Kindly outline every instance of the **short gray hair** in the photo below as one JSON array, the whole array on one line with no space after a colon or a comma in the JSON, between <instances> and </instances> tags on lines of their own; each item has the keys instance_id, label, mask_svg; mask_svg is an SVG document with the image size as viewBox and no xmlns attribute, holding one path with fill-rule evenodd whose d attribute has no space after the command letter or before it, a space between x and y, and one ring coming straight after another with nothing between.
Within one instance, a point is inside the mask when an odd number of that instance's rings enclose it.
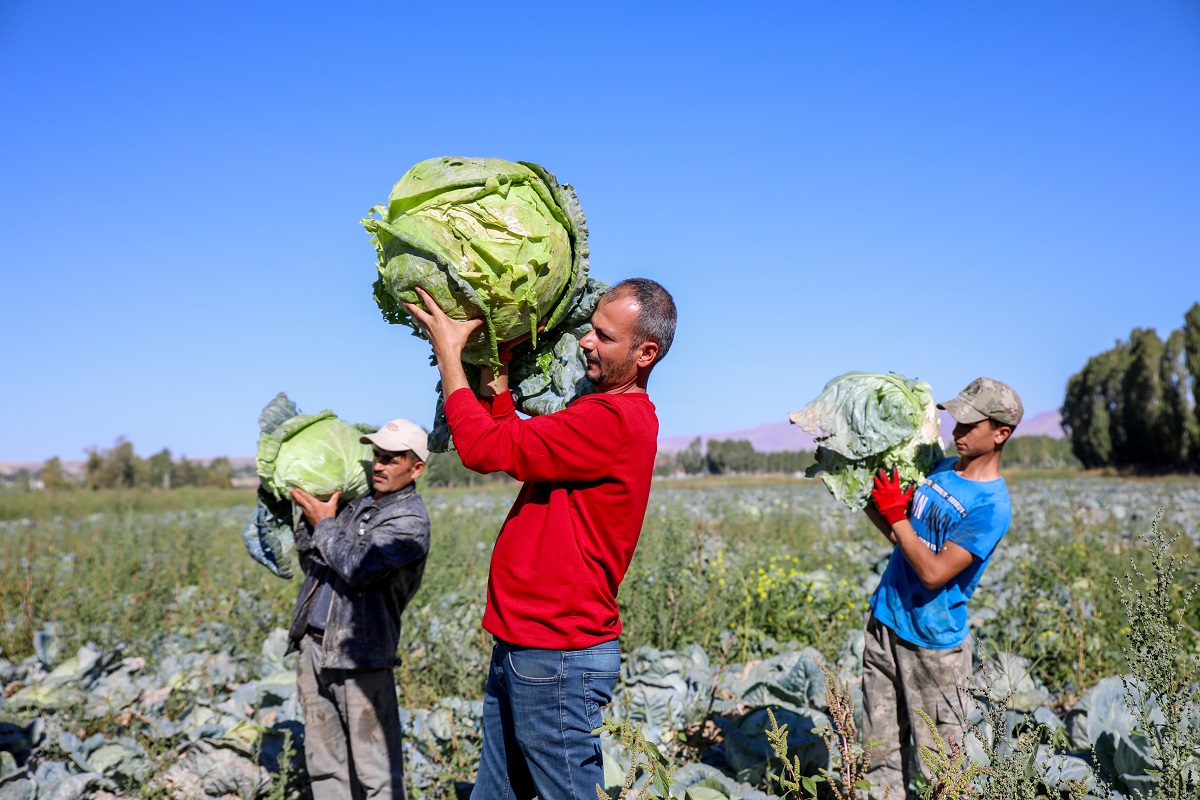
<instances>
[{"instance_id":1,"label":"short gray hair","mask_svg":"<svg viewBox=\"0 0 1200 800\"><path fill-rule=\"evenodd\" d=\"M603 300L613 300L631 296L638 306L633 346L637 347L647 341L654 341L659 347L653 366L663 359L671 347L677 322L677 311L675 303L669 292L657 282L644 278L630 278L613 285L604 296Z\"/></svg>"}]
</instances>

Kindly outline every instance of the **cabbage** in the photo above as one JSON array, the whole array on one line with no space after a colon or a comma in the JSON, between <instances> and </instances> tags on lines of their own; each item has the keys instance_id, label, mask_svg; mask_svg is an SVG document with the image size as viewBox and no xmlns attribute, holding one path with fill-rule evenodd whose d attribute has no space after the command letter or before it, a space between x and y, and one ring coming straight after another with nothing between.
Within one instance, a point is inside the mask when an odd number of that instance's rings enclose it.
<instances>
[{"instance_id":1,"label":"cabbage","mask_svg":"<svg viewBox=\"0 0 1200 800\"><path fill-rule=\"evenodd\" d=\"M332 411L327 410L315 415L298 414L272 433L263 433L259 441L257 467L263 485L278 499L289 499L291 487L297 487L322 500L327 500L335 492L341 491L343 500L353 500L371 491L370 470L373 453L372 446L359 442L364 431L335 417Z\"/></svg>"},{"instance_id":2,"label":"cabbage","mask_svg":"<svg viewBox=\"0 0 1200 800\"><path fill-rule=\"evenodd\" d=\"M329 410L313 415L303 415L283 392L263 409L259 419L261 432L256 463L260 481L256 506L243 532L243 539L252 557L280 577L292 577L291 556L294 549L294 528L301 516L290 495L291 487L301 488L319 499L326 500L336 491L342 492L340 501L351 501L371 491L372 446L359 442L361 435L377 430L368 425L351 425L339 419Z\"/></svg>"},{"instance_id":3,"label":"cabbage","mask_svg":"<svg viewBox=\"0 0 1200 800\"><path fill-rule=\"evenodd\" d=\"M815 436L818 444L816 463L805 472L807 477L820 477L834 497L853 510L863 509L870 497L874 476L880 468L887 470L897 469L902 482L909 485L919 485L938 462L944 458L936 406L928 384L906 378L896 373L880 374L850 372L828 381L821 394L800 411L790 415L790 421Z\"/></svg>"},{"instance_id":4,"label":"cabbage","mask_svg":"<svg viewBox=\"0 0 1200 800\"><path fill-rule=\"evenodd\" d=\"M499 367L498 346L529 334L529 341L515 348L509 375L517 408L528 414L552 413L592 387L582 379L587 367L577 342L590 328L590 317L606 286L588 279L587 226L574 191L537 164L489 158L442 157L423 161L411 168L394 187L387 202L370 209L374 216L361 220L377 251L379 276L374 285L374 297L386 321L409 326L418 338L426 338L402 304L419 302L415 287L423 287L449 316L456 319L484 318L486 324L470 337L462 357L472 381L478 379L478 366ZM448 449L449 439L439 400L429 447L437 453Z\"/></svg>"}]
</instances>

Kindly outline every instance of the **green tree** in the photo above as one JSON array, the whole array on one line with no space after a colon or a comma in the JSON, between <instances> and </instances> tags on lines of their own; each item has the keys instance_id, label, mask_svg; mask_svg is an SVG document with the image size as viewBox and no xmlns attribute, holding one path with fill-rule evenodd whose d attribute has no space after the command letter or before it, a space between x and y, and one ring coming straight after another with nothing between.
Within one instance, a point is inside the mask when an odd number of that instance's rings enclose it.
<instances>
[{"instance_id":1,"label":"green tree","mask_svg":"<svg viewBox=\"0 0 1200 800\"><path fill-rule=\"evenodd\" d=\"M71 483L64 472L61 460L56 455L45 462L40 473L40 478L45 489L49 491L58 491L71 488Z\"/></svg>"},{"instance_id":2,"label":"green tree","mask_svg":"<svg viewBox=\"0 0 1200 800\"><path fill-rule=\"evenodd\" d=\"M707 444L705 459L707 472L714 475L751 473L761 470L759 455L748 440L710 440Z\"/></svg>"},{"instance_id":3,"label":"green tree","mask_svg":"<svg viewBox=\"0 0 1200 800\"><path fill-rule=\"evenodd\" d=\"M1182 332L1184 354L1192 392L1192 423L1189 427L1191 434L1188 448L1193 469L1200 471L1200 302L1196 302L1185 314Z\"/></svg>"},{"instance_id":4,"label":"green tree","mask_svg":"<svg viewBox=\"0 0 1200 800\"><path fill-rule=\"evenodd\" d=\"M147 459L148 482L151 487L167 489L171 488L172 484L173 462L170 450L165 448Z\"/></svg>"},{"instance_id":5,"label":"green tree","mask_svg":"<svg viewBox=\"0 0 1200 800\"><path fill-rule=\"evenodd\" d=\"M1175 470L1187 469L1196 420L1189 405L1189 378L1185 359L1184 344L1185 336L1183 330L1175 330L1165 341L1159 376L1163 395L1163 401L1157 425L1164 440L1164 463Z\"/></svg>"},{"instance_id":6,"label":"green tree","mask_svg":"<svg viewBox=\"0 0 1200 800\"><path fill-rule=\"evenodd\" d=\"M228 457L222 456L213 459L205 468L204 485L215 488L226 489L232 488L233 467Z\"/></svg>"},{"instance_id":7,"label":"green tree","mask_svg":"<svg viewBox=\"0 0 1200 800\"><path fill-rule=\"evenodd\" d=\"M1121 388L1128 358L1128 346L1119 340L1113 348L1090 358L1082 370L1069 379L1063 405L1061 409L1064 429L1068 431L1074 454L1085 468L1090 469L1116 465L1126 439L1122 414L1124 405Z\"/></svg>"},{"instance_id":8,"label":"green tree","mask_svg":"<svg viewBox=\"0 0 1200 800\"><path fill-rule=\"evenodd\" d=\"M1121 382L1123 404L1122 415L1126 437L1125 446L1115 453L1117 466L1131 465L1143 468L1159 467L1170 463L1169 446L1161 423L1164 400L1160 374L1166 348L1154 329L1136 328L1131 332L1129 346L1129 361Z\"/></svg>"},{"instance_id":9,"label":"green tree","mask_svg":"<svg viewBox=\"0 0 1200 800\"><path fill-rule=\"evenodd\" d=\"M88 489L95 490L109 487L103 486L104 474L103 476L104 460L97 448L94 447L87 450L87 459L85 465L85 485Z\"/></svg>"},{"instance_id":10,"label":"green tree","mask_svg":"<svg viewBox=\"0 0 1200 800\"><path fill-rule=\"evenodd\" d=\"M450 451L443 453L431 453L426 463L426 468L421 480L421 485L453 487L469 487L487 483L507 480L508 476L503 473L485 475L473 471L464 466L457 451Z\"/></svg>"},{"instance_id":11,"label":"green tree","mask_svg":"<svg viewBox=\"0 0 1200 800\"><path fill-rule=\"evenodd\" d=\"M22 468L13 474L13 484L18 491L23 491L28 492L31 488L31 477L29 472L26 468Z\"/></svg>"},{"instance_id":12,"label":"green tree","mask_svg":"<svg viewBox=\"0 0 1200 800\"><path fill-rule=\"evenodd\" d=\"M684 473L691 475L698 475L706 470L706 462L703 450L702 438L698 436L677 454L677 463Z\"/></svg>"},{"instance_id":13,"label":"green tree","mask_svg":"<svg viewBox=\"0 0 1200 800\"><path fill-rule=\"evenodd\" d=\"M136 456L132 443L120 436L111 448L103 453L103 464L101 468L102 484L105 488L132 488L138 484L140 458Z\"/></svg>"},{"instance_id":14,"label":"green tree","mask_svg":"<svg viewBox=\"0 0 1200 800\"><path fill-rule=\"evenodd\" d=\"M203 480L202 468L195 462L189 460L184 456L172 462L171 473L171 487L196 486L201 485Z\"/></svg>"}]
</instances>

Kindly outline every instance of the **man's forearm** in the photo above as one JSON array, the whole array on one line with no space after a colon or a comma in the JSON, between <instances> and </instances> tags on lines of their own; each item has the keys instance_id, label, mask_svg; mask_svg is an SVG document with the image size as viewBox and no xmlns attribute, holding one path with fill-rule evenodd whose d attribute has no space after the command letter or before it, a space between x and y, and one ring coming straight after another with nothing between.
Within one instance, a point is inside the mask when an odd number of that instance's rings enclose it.
<instances>
[{"instance_id":1,"label":"man's forearm","mask_svg":"<svg viewBox=\"0 0 1200 800\"><path fill-rule=\"evenodd\" d=\"M480 387L478 393L482 397L493 397L498 396L508 391L508 365L502 361L498 371L493 371L492 365L484 365L481 369Z\"/></svg>"},{"instance_id":2,"label":"man's forearm","mask_svg":"<svg viewBox=\"0 0 1200 800\"><path fill-rule=\"evenodd\" d=\"M469 382L461 360L461 354L456 352L444 354L435 352L442 383L442 396L447 398L456 391L463 388L470 388L474 391Z\"/></svg>"},{"instance_id":3,"label":"man's forearm","mask_svg":"<svg viewBox=\"0 0 1200 800\"><path fill-rule=\"evenodd\" d=\"M970 563L972 557L969 552L948 542L943 547L942 551L934 552L924 540L920 537L907 519L902 519L892 526L902 554L924 586L929 589L937 589L944 585Z\"/></svg>"},{"instance_id":4,"label":"man's forearm","mask_svg":"<svg viewBox=\"0 0 1200 800\"><path fill-rule=\"evenodd\" d=\"M869 519L892 544L897 544L896 536L892 529L892 527L882 516L878 510L872 503L868 503L864 510Z\"/></svg>"}]
</instances>

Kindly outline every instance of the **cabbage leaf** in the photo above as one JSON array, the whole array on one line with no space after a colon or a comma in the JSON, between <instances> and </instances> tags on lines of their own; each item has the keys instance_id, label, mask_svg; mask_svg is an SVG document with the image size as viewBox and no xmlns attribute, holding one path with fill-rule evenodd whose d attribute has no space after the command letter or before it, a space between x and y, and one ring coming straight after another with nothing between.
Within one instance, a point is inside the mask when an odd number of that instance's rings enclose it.
<instances>
[{"instance_id":1,"label":"cabbage leaf","mask_svg":"<svg viewBox=\"0 0 1200 800\"><path fill-rule=\"evenodd\" d=\"M928 384L894 373L882 374L850 372L830 380L819 395L800 411L790 415L790 420L815 437L818 444L815 463L806 472L807 478L820 477L835 498L854 510L863 509L870 497L874 476L880 468L890 471L895 468L904 484L919 485L944 456L936 407Z\"/></svg>"}]
</instances>

